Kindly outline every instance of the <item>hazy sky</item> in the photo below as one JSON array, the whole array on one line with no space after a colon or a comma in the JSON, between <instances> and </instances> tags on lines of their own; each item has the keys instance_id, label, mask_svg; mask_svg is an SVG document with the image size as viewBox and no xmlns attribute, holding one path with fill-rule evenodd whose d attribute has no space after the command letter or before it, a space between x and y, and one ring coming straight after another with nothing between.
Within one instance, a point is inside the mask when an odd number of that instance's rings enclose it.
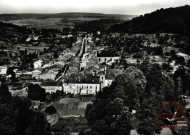
<instances>
[{"instance_id":1,"label":"hazy sky","mask_svg":"<svg viewBox=\"0 0 190 135\"><path fill-rule=\"evenodd\" d=\"M71 12L89 12L119 14L127 14L138 15L151 12L157 9L164 8L180 6L187 4L190 4L190 0L0 0L0 14L5 13L50 13Z\"/></svg>"}]
</instances>

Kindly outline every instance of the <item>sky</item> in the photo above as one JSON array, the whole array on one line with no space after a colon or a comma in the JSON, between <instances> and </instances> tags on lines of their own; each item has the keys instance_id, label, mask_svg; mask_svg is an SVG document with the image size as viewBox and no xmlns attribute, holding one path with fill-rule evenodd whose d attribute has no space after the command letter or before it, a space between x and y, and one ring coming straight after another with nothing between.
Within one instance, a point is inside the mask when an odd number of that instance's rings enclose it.
<instances>
[{"instance_id":1,"label":"sky","mask_svg":"<svg viewBox=\"0 0 190 135\"><path fill-rule=\"evenodd\" d=\"M9 13L52 13L73 12L90 12L97 13L114 14L118 14L137 15L142 15L146 13L149 13L158 9L162 8L177 7L177 6L190 5L190 0L0 0L0 14Z\"/></svg>"}]
</instances>

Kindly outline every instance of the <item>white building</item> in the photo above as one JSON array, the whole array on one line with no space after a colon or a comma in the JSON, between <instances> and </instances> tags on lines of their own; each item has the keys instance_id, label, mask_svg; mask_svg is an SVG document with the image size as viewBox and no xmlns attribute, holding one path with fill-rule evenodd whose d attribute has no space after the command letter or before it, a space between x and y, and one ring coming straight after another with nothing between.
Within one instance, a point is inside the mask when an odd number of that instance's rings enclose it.
<instances>
[{"instance_id":1,"label":"white building","mask_svg":"<svg viewBox=\"0 0 190 135\"><path fill-rule=\"evenodd\" d=\"M84 95L93 94L97 94L95 93L101 90L101 85L99 81L99 78L94 76L91 74L72 74L70 75L65 77L63 81L63 91L66 93L79 94Z\"/></svg>"},{"instance_id":2,"label":"white building","mask_svg":"<svg viewBox=\"0 0 190 135\"><path fill-rule=\"evenodd\" d=\"M6 75L7 73L7 67L3 66L0 66L0 75Z\"/></svg>"},{"instance_id":3,"label":"white building","mask_svg":"<svg viewBox=\"0 0 190 135\"><path fill-rule=\"evenodd\" d=\"M104 51L103 53L103 47L102 49L95 50L94 49L92 54L98 59L98 63L100 64L105 62L106 63L113 63L118 60L120 60L120 56L119 56L116 54L112 54L112 53L108 51Z\"/></svg>"},{"instance_id":4,"label":"white building","mask_svg":"<svg viewBox=\"0 0 190 135\"><path fill-rule=\"evenodd\" d=\"M96 82L98 83L63 83L63 89L65 93L79 94L83 95L94 94L99 91L100 91L100 83Z\"/></svg>"},{"instance_id":5,"label":"white building","mask_svg":"<svg viewBox=\"0 0 190 135\"><path fill-rule=\"evenodd\" d=\"M105 69L102 73L101 75L100 73L100 78L99 79L101 83L101 89L105 87L110 86L115 79L116 76L122 74L123 72L123 70L117 69L109 69L105 68Z\"/></svg>"},{"instance_id":6,"label":"white building","mask_svg":"<svg viewBox=\"0 0 190 135\"><path fill-rule=\"evenodd\" d=\"M100 63L105 63L103 62L108 63L113 63L121 58L119 56L115 56L113 57L98 57L98 61L100 65Z\"/></svg>"},{"instance_id":7,"label":"white building","mask_svg":"<svg viewBox=\"0 0 190 135\"><path fill-rule=\"evenodd\" d=\"M34 62L34 68L36 69L37 68L41 68L43 64L43 61L42 60L38 60Z\"/></svg>"},{"instance_id":8,"label":"white building","mask_svg":"<svg viewBox=\"0 0 190 135\"><path fill-rule=\"evenodd\" d=\"M56 76L56 73L52 72L47 72L49 73L44 73L40 75L39 74L39 79L43 79L44 80L48 79L55 80Z\"/></svg>"},{"instance_id":9,"label":"white building","mask_svg":"<svg viewBox=\"0 0 190 135\"><path fill-rule=\"evenodd\" d=\"M35 70L33 71L32 72L32 77L38 79L41 73L41 71L39 70Z\"/></svg>"}]
</instances>

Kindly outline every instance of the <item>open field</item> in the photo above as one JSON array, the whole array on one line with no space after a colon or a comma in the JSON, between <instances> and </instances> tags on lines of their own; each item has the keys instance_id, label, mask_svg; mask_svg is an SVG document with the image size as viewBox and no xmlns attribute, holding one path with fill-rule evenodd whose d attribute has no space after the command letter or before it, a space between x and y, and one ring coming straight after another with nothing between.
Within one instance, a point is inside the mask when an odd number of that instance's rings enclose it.
<instances>
[{"instance_id":1,"label":"open field","mask_svg":"<svg viewBox=\"0 0 190 135\"><path fill-rule=\"evenodd\" d=\"M34 28L32 27L39 29L59 29L61 30L63 28L74 28L74 24L79 22L88 21L92 21L101 19L99 18L88 18L80 17L74 18L70 17L72 18L44 18L46 19L31 18L16 20L10 20L6 21L6 22L14 24L20 26L27 26L29 28Z\"/></svg>"},{"instance_id":2,"label":"open field","mask_svg":"<svg viewBox=\"0 0 190 135\"><path fill-rule=\"evenodd\" d=\"M79 98L63 98L58 101L52 104L52 107L53 105L56 109L58 113L61 117L71 117L69 116L78 117L84 117L85 111L87 104L91 103L91 101L89 101L81 102Z\"/></svg>"},{"instance_id":3,"label":"open field","mask_svg":"<svg viewBox=\"0 0 190 135\"><path fill-rule=\"evenodd\" d=\"M14 23L13 24L21 26L26 25L35 25L33 26L38 25L53 25L60 21L62 18L51 18L41 19L31 18L27 18L29 19L14 20L10 20L6 22L10 23Z\"/></svg>"}]
</instances>

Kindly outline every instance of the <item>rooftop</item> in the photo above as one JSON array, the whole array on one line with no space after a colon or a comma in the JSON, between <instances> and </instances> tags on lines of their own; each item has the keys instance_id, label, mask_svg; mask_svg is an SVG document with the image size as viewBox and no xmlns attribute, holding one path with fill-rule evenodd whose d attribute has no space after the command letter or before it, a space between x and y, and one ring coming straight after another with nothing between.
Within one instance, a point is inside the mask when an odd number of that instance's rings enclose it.
<instances>
[{"instance_id":1,"label":"rooftop","mask_svg":"<svg viewBox=\"0 0 190 135\"><path fill-rule=\"evenodd\" d=\"M64 78L64 82L73 83L96 83L94 84L99 83L99 77L94 76L91 74L70 74L72 75L66 76Z\"/></svg>"},{"instance_id":2,"label":"rooftop","mask_svg":"<svg viewBox=\"0 0 190 135\"><path fill-rule=\"evenodd\" d=\"M102 52L97 55L97 57L119 57L119 55L115 52L117 51L106 50L108 51L103 50Z\"/></svg>"}]
</instances>

